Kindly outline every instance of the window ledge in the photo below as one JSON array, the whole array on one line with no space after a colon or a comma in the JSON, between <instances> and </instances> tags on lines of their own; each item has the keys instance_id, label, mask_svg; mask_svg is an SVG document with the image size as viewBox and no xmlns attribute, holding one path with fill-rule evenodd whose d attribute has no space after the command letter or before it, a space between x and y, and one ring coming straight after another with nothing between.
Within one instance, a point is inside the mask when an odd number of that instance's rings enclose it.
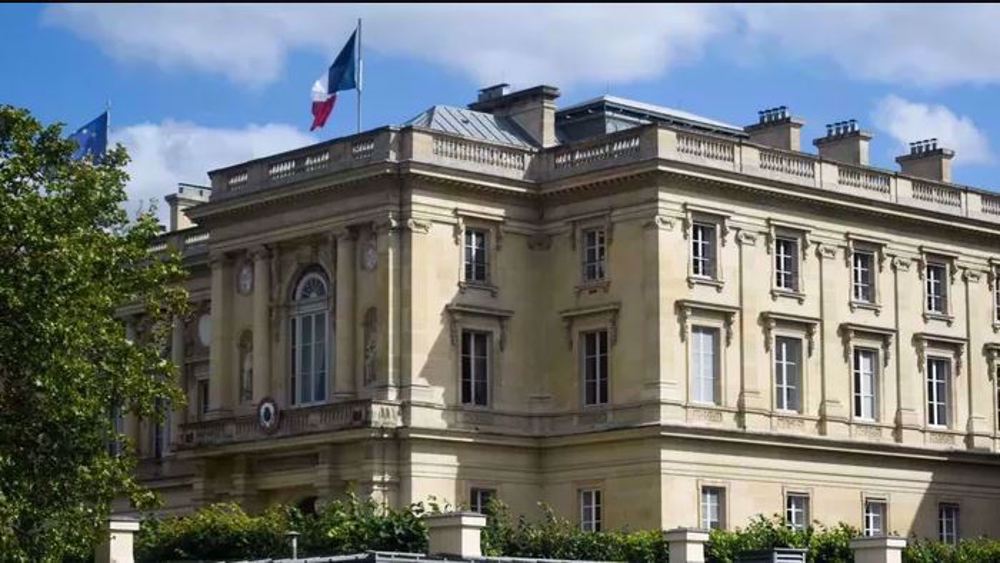
<instances>
[{"instance_id":1,"label":"window ledge","mask_svg":"<svg viewBox=\"0 0 1000 563\"><path fill-rule=\"evenodd\" d=\"M876 316L880 314L882 307L881 305L876 303L863 301L852 300L849 305L852 312L856 312L858 310L869 310L874 312Z\"/></svg>"},{"instance_id":2,"label":"window ledge","mask_svg":"<svg viewBox=\"0 0 1000 563\"><path fill-rule=\"evenodd\" d=\"M719 279L712 278L693 275L689 275L687 278L687 282L690 288L693 288L697 285L705 285L715 287L718 292L722 292L724 285L724 281Z\"/></svg>"},{"instance_id":3,"label":"window ledge","mask_svg":"<svg viewBox=\"0 0 1000 563\"><path fill-rule=\"evenodd\" d=\"M1000 321L993 321L992 326L993 330L995 333L1000 332Z\"/></svg>"},{"instance_id":4,"label":"window ledge","mask_svg":"<svg viewBox=\"0 0 1000 563\"><path fill-rule=\"evenodd\" d=\"M771 291L772 299L776 301L779 297L784 298L792 298L797 300L800 304L804 303L806 296L805 294L799 291L777 288L772 288Z\"/></svg>"},{"instance_id":5,"label":"window ledge","mask_svg":"<svg viewBox=\"0 0 1000 563\"><path fill-rule=\"evenodd\" d=\"M460 281L458 285L460 293L464 293L469 289L471 289L490 292L491 296L496 297L498 293L498 287L488 282L478 282Z\"/></svg>"},{"instance_id":6,"label":"window ledge","mask_svg":"<svg viewBox=\"0 0 1000 563\"><path fill-rule=\"evenodd\" d=\"M595 293L600 290L606 293L608 292L610 284L610 280L606 279L600 280L586 281L577 285L575 288L577 294L584 293Z\"/></svg>"},{"instance_id":7,"label":"window ledge","mask_svg":"<svg viewBox=\"0 0 1000 563\"><path fill-rule=\"evenodd\" d=\"M923 318L926 323L932 320L943 321L950 327L954 321L954 317L951 315L942 313L934 312L929 312L925 311L923 314Z\"/></svg>"}]
</instances>

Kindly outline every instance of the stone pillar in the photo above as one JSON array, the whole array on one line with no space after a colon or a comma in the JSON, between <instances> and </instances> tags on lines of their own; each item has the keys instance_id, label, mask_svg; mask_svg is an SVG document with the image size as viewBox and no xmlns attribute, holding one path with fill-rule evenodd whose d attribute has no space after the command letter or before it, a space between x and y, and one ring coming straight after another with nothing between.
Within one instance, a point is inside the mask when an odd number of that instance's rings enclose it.
<instances>
[{"instance_id":1,"label":"stone pillar","mask_svg":"<svg viewBox=\"0 0 1000 563\"><path fill-rule=\"evenodd\" d=\"M229 269L226 265L224 256L212 257L211 264L211 323L212 333L210 353L209 396L209 416L214 417L226 416L231 402L230 383L233 375L228 368L227 361L226 319L227 313L225 295Z\"/></svg>"},{"instance_id":2,"label":"stone pillar","mask_svg":"<svg viewBox=\"0 0 1000 563\"><path fill-rule=\"evenodd\" d=\"M669 545L669 562L674 563L705 563L705 544L709 538L708 530L689 528L676 528L664 532L665 538Z\"/></svg>"},{"instance_id":3,"label":"stone pillar","mask_svg":"<svg viewBox=\"0 0 1000 563\"><path fill-rule=\"evenodd\" d=\"M171 360L178 370L175 382L186 395L184 364L185 360L184 334L185 322L183 317L178 316L173 321L171 344ZM170 451L174 450L174 446L180 439L180 425L186 421L186 408L179 405L173 405L172 412L169 422L169 443L165 444L165 450Z\"/></svg>"},{"instance_id":4,"label":"stone pillar","mask_svg":"<svg viewBox=\"0 0 1000 563\"><path fill-rule=\"evenodd\" d=\"M271 372L272 368L270 350L270 265L271 255L267 248L261 247L254 250L252 254L253 258L254 283L253 298L253 401L256 406L263 398L271 396Z\"/></svg>"},{"instance_id":5,"label":"stone pillar","mask_svg":"<svg viewBox=\"0 0 1000 563\"><path fill-rule=\"evenodd\" d=\"M347 399L354 398L356 394L355 334L356 330L355 291L356 269L356 234L351 228L345 228L336 234L337 247L336 256L336 287L335 336L336 361L334 375L334 399Z\"/></svg>"},{"instance_id":6,"label":"stone pillar","mask_svg":"<svg viewBox=\"0 0 1000 563\"><path fill-rule=\"evenodd\" d=\"M478 558L482 556L481 545L481 530L486 526L486 516L471 512L455 512L451 513L426 515L423 519L428 529L428 551L430 555L444 555L461 558Z\"/></svg>"},{"instance_id":7,"label":"stone pillar","mask_svg":"<svg viewBox=\"0 0 1000 563\"><path fill-rule=\"evenodd\" d=\"M140 525L137 520L125 517L115 517L109 520L109 536L98 547L95 554L95 563L134 563L133 546L133 535L138 532Z\"/></svg>"},{"instance_id":8,"label":"stone pillar","mask_svg":"<svg viewBox=\"0 0 1000 563\"><path fill-rule=\"evenodd\" d=\"M902 553L907 544L907 539L899 537L878 536L876 537L859 537L851 540L850 547L853 552L855 563L902 563Z\"/></svg>"}]
</instances>

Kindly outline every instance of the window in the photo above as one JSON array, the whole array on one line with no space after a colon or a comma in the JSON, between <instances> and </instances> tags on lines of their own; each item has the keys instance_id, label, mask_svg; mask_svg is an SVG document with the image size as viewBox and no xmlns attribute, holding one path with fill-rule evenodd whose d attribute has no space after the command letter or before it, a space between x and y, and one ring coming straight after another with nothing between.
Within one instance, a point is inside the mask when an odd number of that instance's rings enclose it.
<instances>
[{"instance_id":1,"label":"window","mask_svg":"<svg viewBox=\"0 0 1000 563\"><path fill-rule=\"evenodd\" d=\"M809 496L802 494L789 494L786 498L786 524L792 528L798 530L803 530L808 526L809 518Z\"/></svg>"},{"instance_id":2,"label":"window","mask_svg":"<svg viewBox=\"0 0 1000 563\"><path fill-rule=\"evenodd\" d=\"M930 426L948 426L948 394L950 374L950 361L942 358L928 358L926 367L927 379L927 421Z\"/></svg>"},{"instance_id":3,"label":"window","mask_svg":"<svg viewBox=\"0 0 1000 563\"><path fill-rule=\"evenodd\" d=\"M692 381L693 387L691 395L693 401L712 404L718 404L718 365L717 354L718 330L713 328L694 326L691 332L692 360Z\"/></svg>"},{"instance_id":4,"label":"window","mask_svg":"<svg viewBox=\"0 0 1000 563\"><path fill-rule=\"evenodd\" d=\"M199 414L204 415L208 413L210 404L209 389L209 379L201 379L197 381L197 397L199 408Z\"/></svg>"},{"instance_id":5,"label":"window","mask_svg":"<svg viewBox=\"0 0 1000 563\"><path fill-rule=\"evenodd\" d=\"M926 304L928 312L947 314L948 307L947 300L947 287L946 283L947 275L947 266L936 263L927 264L925 274L927 299Z\"/></svg>"},{"instance_id":6,"label":"window","mask_svg":"<svg viewBox=\"0 0 1000 563\"><path fill-rule=\"evenodd\" d=\"M470 491L470 510L483 514L485 514L490 500L496 497L496 489L477 488L473 487Z\"/></svg>"},{"instance_id":7,"label":"window","mask_svg":"<svg viewBox=\"0 0 1000 563\"><path fill-rule=\"evenodd\" d=\"M876 397L877 379L876 370L878 354L876 350L864 348L855 348L853 362L854 396L854 417L869 420L877 420Z\"/></svg>"},{"instance_id":8,"label":"window","mask_svg":"<svg viewBox=\"0 0 1000 563\"><path fill-rule=\"evenodd\" d=\"M994 323L1000 323L1000 269L998 269L993 271L993 288L994 310Z\"/></svg>"},{"instance_id":9,"label":"window","mask_svg":"<svg viewBox=\"0 0 1000 563\"><path fill-rule=\"evenodd\" d=\"M885 527L887 508L885 500L866 499L864 504L863 525L863 532L865 536L880 536L885 535Z\"/></svg>"},{"instance_id":10,"label":"window","mask_svg":"<svg viewBox=\"0 0 1000 563\"><path fill-rule=\"evenodd\" d=\"M164 413L164 420L161 422L152 421L151 432L152 454L154 458L160 459L164 456L169 442L169 431L172 415L170 403L161 399L157 399L156 404L157 410Z\"/></svg>"},{"instance_id":11,"label":"window","mask_svg":"<svg viewBox=\"0 0 1000 563\"><path fill-rule=\"evenodd\" d=\"M706 486L701 488L701 528L707 530L724 528L725 496L725 489L720 487L710 487Z\"/></svg>"},{"instance_id":12,"label":"window","mask_svg":"<svg viewBox=\"0 0 1000 563\"><path fill-rule=\"evenodd\" d=\"M327 335L328 317L327 306L328 286L325 276L321 273L313 271L305 274L297 285L294 296L294 310L291 322L292 364L291 399L293 404L306 404L320 402L326 399L327 364L328 360L328 340Z\"/></svg>"},{"instance_id":13,"label":"window","mask_svg":"<svg viewBox=\"0 0 1000 563\"><path fill-rule=\"evenodd\" d=\"M801 372L801 340L795 338L775 337L775 386L776 408L780 410L796 411L800 410Z\"/></svg>"},{"instance_id":14,"label":"window","mask_svg":"<svg viewBox=\"0 0 1000 563\"><path fill-rule=\"evenodd\" d=\"M584 405L599 405L608 403L608 332L604 330L581 333L583 343L582 352L584 395Z\"/></svg>"},{"instance_id":15,"label":"window","mask_svg":"<svg viewBox=\"0 0 1000 563\"><path fill-rule=\"evenodd\" d=\"M598 489L584 489L579 491L580 515L581 530L588 532L597 532L601 531L602 519L602 492Z\"/></svg>"},{"instance_id":16,"label":"window","mask_svg":"<svg viewBox=\"0 0 1000 563\"><path fill-rule=\"evenodd\" d=\"M716 238L714 225L701 223L695 223L692 228L692 274L697 277L709 278L714 279L716 275Z\"/></svg>"},{"instance_id":17,"label":"window","mask_svg":"<svg viewBox=\"0 0 1000 563\"><path fill-rule=\"evenodd\" d=\"M852 257L852 284L853 288L852 295L853 299L858 302L869 303L874 303L875 299L874 272L873 268L875 259L873 252L861 251L854 251Z\"/></svg>"},{"instance_id":18,"label":"window","mask_svg":"<svg viewBox=\"0 0 1000 563\"><path fill-rule=\"evenodd\" d=\"M790 238L776 238L775 243L775 283L777 288L790 291L799 291L798 277L799 261L798 250L798 241Z\"/></svg>"},{"instance_id":19,"label":"window","mask_svg":"<svg viewBox=\"0 0 1000 563\"><path fill-rule=\"evenodd\" d=\"M955 504L939 504L939 541L946 543L953 544L957 543L959 536L959 506Z\"/></svg>"},{"instance_id":20,"label":"window","mask_svg":"<svg viewBox=\"0 0 1000 563\"><path fill-rule=\"evenodd\" d=\"M604 280L606 276L606 238L604 229L598 228L583 231L584 251L583 274L584 281L590 282Z\"/></svg>"},{"instance_id":21,"label":"window","mask_svg":"<svg viewBox=\"0 0 1000 563\"><path fill-rule=\"evenodd\" d=\"M489 281L488 266L487 233L481 230L467 229L465 233L464 256L465 281L470 282L486 283Z\"/></svg>"},{"instance_id":22,"label":"window","mask_svg":"<svg viewBox=\"0 0 1000 563\"><path fill-rule=\"evenodd\" d=\"M489 348L490 334L485 332L469 331L462 331L461 367L461 400L463 404L469 405L484 406L488 405L489 373Z\"/></svg>"}]
</instances>

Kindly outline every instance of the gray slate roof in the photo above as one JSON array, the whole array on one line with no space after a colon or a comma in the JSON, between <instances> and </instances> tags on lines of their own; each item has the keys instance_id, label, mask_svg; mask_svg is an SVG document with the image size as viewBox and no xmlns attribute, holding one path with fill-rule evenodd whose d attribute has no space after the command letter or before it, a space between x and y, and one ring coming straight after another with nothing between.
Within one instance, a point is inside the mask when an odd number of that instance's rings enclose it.
<instances>
[{"instance_id":1,"label":"gray slate roof","mask_svg":"<svg viewBox=\"0 0 1000 563\"><path fill-rule=\"evenodd\" d=\"M726 129L736 132L742 133L744 128L681 110L613 96L606 95L588 100L559 109L558 113L562 114L571 112L576 109L597 104L603 102L611 105L624 107L647 113L653 116L666 119L674 119L702 124L721 129Z\"/></svg>"},{"instance_id":2,"label":"gray slate roof","mask_svg":"<svg viewBox=\"0 0 1000 563\"><path fill-rule=\"evenodd\" d=\"M404 126L417 126L450 133L469 138L489 142L500 143L531 148L533 144L528 136L512 121L504 118L497 117L491 114L445 105L435 105L404 123Z\"/></svg>"}]
</instances>

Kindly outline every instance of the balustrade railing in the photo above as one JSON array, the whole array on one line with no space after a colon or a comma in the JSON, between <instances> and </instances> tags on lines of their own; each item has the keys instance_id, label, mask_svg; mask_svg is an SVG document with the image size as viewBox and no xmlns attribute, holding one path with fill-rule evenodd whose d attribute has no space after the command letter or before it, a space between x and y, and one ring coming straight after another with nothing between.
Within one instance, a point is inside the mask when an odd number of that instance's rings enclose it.
<instances>
[{"instance_id":1,"label":"balustrade railing","mask_svg":"<svg viewBox=\"0 0 1000 563\"><path fill-rule=\"evenodd\" d=\"M942 185L937 185L920 182L914 182L912 188L912 194L914 199L951 207L962 207L961 191Z\"/></svg>"},{"instance_id":2,"label":"balustrade railing","mask_svg":"<svg viewBox=\"0 0 1000 563\"><path fill-rule=\"evenodd\" d=\"M566 150L556 153L553 159L554 169L572 169L600 161L616 160L624 158L630 158L639 154L641 146L639 135L635 135L590 146Z\"/></svg>"},{"instance_id":3,"label":"balustrade railing","mask_svg":"<svg viewBox=\"0 0 1000 563\"><path fill-rule=\"evenodd\" d=\"M890 176L884 173L846 166L838 166L838 184L842 186L852 187L885 195L890 193L890 187L891 181Z\"/></svg>"},{"instance_id":4,"label":"balustrade railing","mask_svg":"<svg viewBox=\"0 0 1000 563\"><path fill-rule=\"evenodd\" d=\"M677 136L677 152L683 155L697 156L709 160L714 160L729 163L735 162L735 157L736 147L733 143L708 137L679 133Z\"/></svg>"},{"instance_id":5,"label":"balustrade railing","mask_svg":"<svg viewBox=\"0 0 1000 563\"><path fill-rule=\"evenodd\" d=\"M810 158L797 156L773 151L760 150L760 169L803 178L815 178L815 173L816 161Z\"/></svg>"},{"instance_id":6,"label":"balustrade railing","mask_svg":"<svg viewBox=\"0 0 1000 563\"><path fill-rule=\"evenodd\" d=\"M528 162L528 152L504 148L496 145L464 140L452 137L434 136L433 141L432 154L445 158L474 163L480 165L517 170L526 170Z\"/></svg>"}]
</instances>

